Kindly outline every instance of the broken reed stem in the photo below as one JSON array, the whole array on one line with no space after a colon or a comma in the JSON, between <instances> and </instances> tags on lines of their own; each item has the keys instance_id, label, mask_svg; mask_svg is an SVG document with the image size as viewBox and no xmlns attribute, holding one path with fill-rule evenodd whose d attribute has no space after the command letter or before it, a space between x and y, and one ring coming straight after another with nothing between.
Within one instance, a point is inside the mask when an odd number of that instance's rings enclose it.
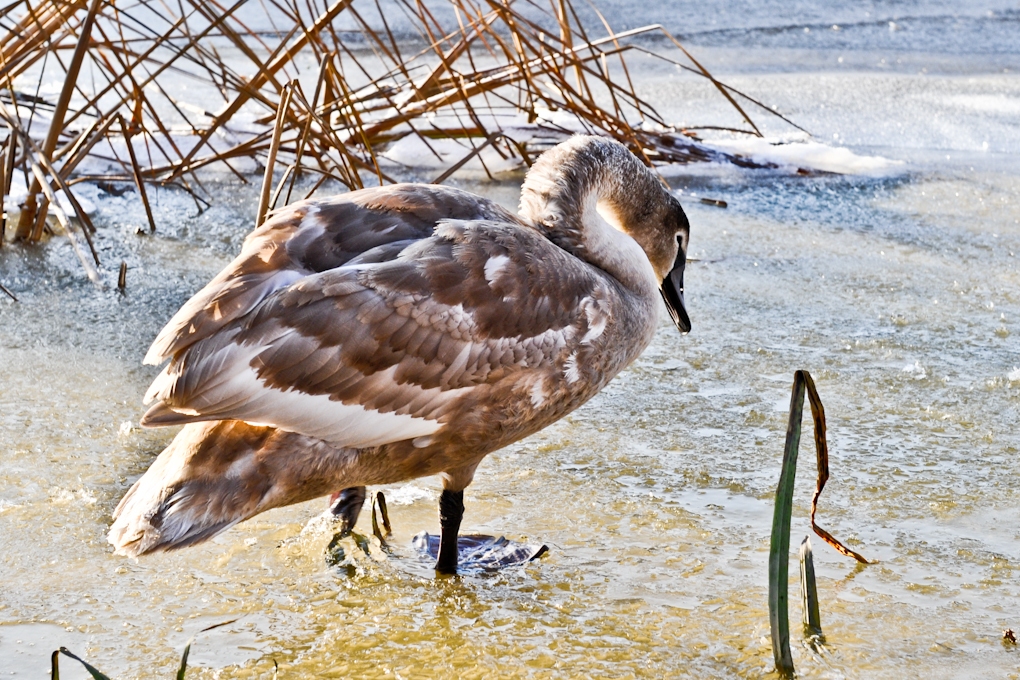
<instances>
[{"instance_id":1,"label":"broken reed stem","mask_svg":"<svg viewBox=\"0 0 1020 680\"><path fill-rule=\"evenodd\" d=\"M26 201L26 206L32 205L36 211L34 223L33 222L28 241L34 243L40 241L45 230L49 207L49 201L44 195L41 201ZM35 180L32 178L33 185ZM23 214L28 208L26 207Z\"/></svg>"},{"instance_id":2,"label":"broken reed stem","mask_svg":"<svg viewBox=\"0 0 1020 680\"><path fill-rule=\"evenodd\" d=\"M3 172L3 179L6 195L13 182L18 144L17 136L12 126L9 126L8 142L5 156Z\"/></svg>"},{"instance_id":3,"label":"broken reed stem","mask_svg":"<svg viewBox=\"0 0 1020 680\"><path fill-rule=\"evenodd\" d=\"M789 640L788 594L788 570L793 496L805 393L809 399L812 413L818 472L815 492L812 499L811 520L813 530L836 550L864 564L870 563L863 556L847 548L814 522L818 499L829 477L824 409L810 373L799 369L795 373L791 397L790 412L782 468L777 489L770 545L769 568L769 602L770 624L774 658L779 673L792 677L794 670Z\"/></svg>"},{"instance_id":4,"label":"broken reed stem","mask_svg":"<svg viewBox=\"0 0 1020 680\"><path fill-rule=\"evenodd\" d=\"M119 291L123 294L126 290L126 281L127 269L128 269L126 261L122 261L120 267L118 275L118 281L117 286Z\"/></svg>"},{"instance_id":5,"label":"broken reed stem","mask_svg":"<svg viewBox=\"0 0 1020 680\"><path fill-rule=\"evenodd\" d=\"M149 226L150 235L156 232L156 224L148 198L146 189L141 175L141 171L134 148L132 139L134 135L128 126L123 116L119 116L119 121L124 137L131 166L132 174L134 181L144 208Z\"/></svg>"},{"instance_id":6,"label":"broken reed stem","mask_svg":"<svg viewBox=\"0 0 1020 680\"><path fill-rule=\"evenodd\" d=\"M0 169L0 250L4 245L7 221L7 207L5 198L8 194L13 178L14 157L16 152L16 136L13 130L9 128L9 132L5 149L3 166Z\"/></svg>"},{"instance_id":7,"label":"broken reed stem","mask_svg":"<svg viewBox=\"0 0 1020 680\"><path fill-rule=\"evenodd\" d=\"M256 228L262 225L265 220L269 205L274 169L284 125L294 86L293 82L285 87L283 98L278 107L274 126L273 135L268 154L255 223Z\"/></svg>"},{"instance_id":8,"label":"broken reed stem","mask_svg":"<svg viewBox=\"0 0 1020 680\"><path fill-rule=\"evenodd\" d=\"M285 188L293 185L294 171L298 164L292 164L287 166L276 189L272 194L267 207L266 214L275 208L279 201L280 196Z\"/></svg>"},{"instance_id":9,"label":"broken reed stem","mask_svg":"<svg viewBox=\"0 0 1020 680\"><path fill-rule=\"evenodd\" d=\"M800 578L802 601L802 617L805 636L814 637L819 641L824 640L820 620L820 612L812 550L809 537L805 537L801 544L799 553L800 561Z\"/></svg>"},{"instance_id":10,"label":"broken reed stem","mask_svg":"<svg viewBox=\"0 0 1020 680\"><path fill-rule=\"evenodd\" d=\"M572 30L570 26L566 0L558 0L557 7L557 18L560 29L560 37L563 53L573 50ZM574 71L579 89L583 81L583 76L579 66L575 62Z\"/></svg>"},{"instance_id":11,"label":"broken reed stem","mask_svg":"<svg viewBox=\"0 0 1020 680\"><path fill-rule=\"evenodd\" d=\"M89 45L91 29L102 0L93 0L87 15L82 23L77 43L65 77L64 84L54 110L47 136L42 148L42 153L47 160L51 159L56 148L70 100L76 85L79 71ZM40 186L33 182L29 190L29 199L20 216L15 239L22 240L30 236L32 224L36 218L36 205L33 197L40 191Z\"/></svg>"},{"instance_id":12,"label":"broken reed stem","mask_svg":"<svg viewBox=\"0 0 1020 680\"><path fill-rule=\"evenodd\" d=\"M24 162L29 165L38 164L53 180L69 201L83 227L82 231L94 261L97 266L100 262L89 232L95 230L89 219L67 183L53 167L49 160L45 157L26 131L20 128L13 128L13 117L4 104L0 101L0 117L6 120L22 139L22 144ZM39 187L44 190L44 201L38 213L34 232L38 232L40 237L47 214L49 202L45 197L53 193L48 183L45 188ZM34 182L40 175L33 170ZM86 274L90 270L86 266ZM72 233L69 238L74 238Z\"/></svg>"},{"instance_id":13,"label":"broken reed stem","mask_svg":"<svg viewBox=\"0 0 1020 680\"><path fill-rule=\"evenodd\" d=\"M101 277L93 264L87 257L69 218L59 204L53 191L46 179L43 170L38 163L33 162L31 166L33 173L49 203L57 219L65 230L75 252L82 264L89 279L97 284L101 284Z\"/></svg>"},{"instance_id":14,"label":"broken reed stem","mask_svg":"<svg viewBox=\"0 0 1020 680\"><path fill-rule=\"evenodd\" d=\"M294 162L288 169L290 173L290 180L288 184L286 177L282 180L278 189L272 200L272 204L275 208L282 187L287 183L287 195L285 199L285 204L289 204L295 183L300 172L299 168L303 154L315 116L316 107L325 82L329 76L329 70L330 60L335 57L335 53L327 53L321 58L312 100L308 106L308 115L297 146Z\"/></svg>"}]
</instances>

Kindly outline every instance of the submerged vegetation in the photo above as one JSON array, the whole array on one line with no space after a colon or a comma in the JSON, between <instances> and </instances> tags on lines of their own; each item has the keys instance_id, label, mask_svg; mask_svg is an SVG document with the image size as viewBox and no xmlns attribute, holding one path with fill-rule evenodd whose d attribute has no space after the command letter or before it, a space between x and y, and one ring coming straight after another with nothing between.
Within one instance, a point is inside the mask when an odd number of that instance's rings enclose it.
<instances>
[{"instance_id":1,"label":"submerged vegetation","mask_svg":"<svg viewBox=\"0 0 1020 680\"><path fill-rule=\"evenodd\" d=\"M62 647L57 650L53 651L50 657L51 661L51 680L59 680L59 661L61 654L79 662L94 680L111 680L108 676L66 648ZM176 680L184 680L188 666L188 660L192 646L197 636L201 634L236 622L236 620L231 620L212 625L202 629L188 641L182 653L179 666L175 676ZM278 676L278 667L274 660L274 666L273 679Z\"/></svg>"},{"instance_id":2,"label":"submerged vegetation","mask_svg":"<svg viewBox=\"0 0 1020 680\"><path fill-rule=\"evenodd\" d=\"M0 155L2 194L13 195L0 226L0 241L38 242L52 228L46 221L51 214L70 239L90 278L97 279L93 224L70 188L78 182L132 183L145 207L150 230L157 229L145 186L176 187L192 196L200 211L213 199L202 185L200 170L213 166L235 174L238 182L249 183L256 171L266 171L258 220L274 207L311 195L324 186L355 188L394 181L391 175L409 153L431 159L439 183L471 161L487 173L524 163L574 132L605 135L622 141L649 164L721 161L753 166L752 161L707 148L698 142L697 130L715 125L672 126L635 89L625 55L643 54L704 78L733 106L744 124L736 132L761 135L748 111L775 112L721 82L659 25L615 33L600 15L598 29L584 25L570 1L447 0L426 3L409 0L279 0L220 2L143 0L125 7L106 0L39 2L21 0L0 8L0 135L7 131ZM283 176L271 186L278 163ZM644 38L658 36L653 51ZM404 155L390 153L400 144Z\"/></svg>"}]
</instances>

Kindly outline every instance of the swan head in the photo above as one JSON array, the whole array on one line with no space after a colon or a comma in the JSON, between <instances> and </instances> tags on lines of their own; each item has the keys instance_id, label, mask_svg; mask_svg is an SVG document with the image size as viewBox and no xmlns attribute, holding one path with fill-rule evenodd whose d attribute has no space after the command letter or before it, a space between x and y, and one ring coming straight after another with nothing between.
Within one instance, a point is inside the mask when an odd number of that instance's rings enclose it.
<instances>
[{"instance_id":1,"label":"swan head","mask_svg":"<svg viewBox=\"0 0 1020 680\"><path fill-rule=\"evenodd\" d=\"M659 180L628 151L636 166L635 173L642 181L629 181L620 189L601 198L596 208L606 221L635 240L646 254L659 284L659 290L674 323L682 334L691 331L691 322L684 302L684 271L687 257L690 226L689 221L679 201Z\"/></svg>"},{"instance_id":2,"label":"swan head","mask_svg":"<svg viewBox=\"0 0 1020 680\"><path fill-rule=\"evenodd\" d=\"M614 274L622 281L653 275L674 323L685 334L692 327L684 302L683 278L690 227L687 216L677 199L658 177L621 143L603 137L578 135L544 153L529 171L522 189L520 213L523 217L543 226L552 240ZM614 231L625 233L631 246L606 234ZM645 257L628 250L636 242Z\"/></svg>"},{"instance_id":3,"label":"swan head","mask_svg":"<svg viewBox=\"0 0 1020 680\"><path fill-rule=\"evenodd\" d=\"M687 312L684 300L684 286L683 277L686 259L688 231L684 231L682 235L677 235L678 250L674 266L663 280L660 290L661 294L673 321L682 334L691 331L691 322Z\"/></svg>"}]
</instances>

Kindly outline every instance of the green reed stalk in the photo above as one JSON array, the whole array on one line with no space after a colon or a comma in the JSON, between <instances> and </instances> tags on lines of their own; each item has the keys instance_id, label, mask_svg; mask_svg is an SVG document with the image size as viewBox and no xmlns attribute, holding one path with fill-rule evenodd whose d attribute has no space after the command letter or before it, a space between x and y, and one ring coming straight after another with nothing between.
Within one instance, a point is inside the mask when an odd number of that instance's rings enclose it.
<instances>
[{"instance_id":1,"label":"green reed stalk","mask_svg":"<svg viewBox=\"0 0 1020 680\"><path fill-rule=\"evenodd\" d=\"M788 602L788 571L792 502L805 394L809 400L812 416L817 468L816 488L812 498L810 518L813 531L835 550L864 564L872 563L858 553L848 548L816 523L815 517L819 498L829 477L828 454L824 408L812 378L807 371L797 370L794 375L788 428L781 474L777 490L770 547L769 572L769 599L770 623L774 655L777 671L791 677L794 671L789 639ZM805 620L811 629L809 633L822 638L813 567L808 544L806 562L802 569L810 575L802 576L807 582L805 598Z\"/></svg>"},{"instance_id":2,"label":"green reed stalk","mask_svg":"<svg viewBox=\"0 0 1020 680\"><path fill-rule=\"evenodd\" d=\"M800 568L804 634L809 637L813 637L820 642L824 639L820 622L820 612L812 550L809 538L805 537L800 546Z\"/></svg>"},{"instance_id":3,"label":"green reed stalk","mask_svg":"<svg viewBox=\"0 0 1020 680\"><path fill-rule=\"evenodd\" d=\"M774 658L777 670L781 673L792 676L794 669L790 644L788 605L788 574L790 542L790 526L792 514L792 501L801 428L805 387L799 370L795 376L790 408L790 414L783 463L776 498L770 546L769 569L769 599L770 625Z\"/></svg>"}]
</instances>

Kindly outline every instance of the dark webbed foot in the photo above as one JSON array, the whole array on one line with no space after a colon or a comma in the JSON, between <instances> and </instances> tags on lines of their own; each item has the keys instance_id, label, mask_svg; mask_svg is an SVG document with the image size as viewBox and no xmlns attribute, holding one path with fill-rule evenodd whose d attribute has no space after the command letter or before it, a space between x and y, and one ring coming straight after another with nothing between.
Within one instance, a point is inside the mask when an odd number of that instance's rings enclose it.
<instances>
[{"instance_id":1,"label":"dark webbed foot","mask_svg":"<svg viewBox=\"0 0 1020 680\"><path fill-rule=\"evenodd\" d=\"M521 566L537 559L549 551L546 545L523 543L508 540L504 537L476 534L458 535L457 574L472 574L491 573L505 568ZM430 556L434 559L438 558L442 536L421 532L414 537L412 543L416 550L423 556Z\"/></svg>"},{"instance_id":2,"label":"dark webbed foot","mask_svg":"<svg viewBox=\"0 0 1020 680\"><path fill-rule=\"evenodd\" d=\"M456 575L458 559L458 535L464 511L463 491L451 491L443 489L440 499L440 510L441 538L437 561L435 567L437 572Z\"/></svg>"},{"instance_id":3,"label":"dark webbed foot","mask_svg":"<svg viewBox=\"0 0 1020 680\"><path fill-rule=\"evenodd\" d=\"M340 537L347 536L353 531L366 498L366 487L359 486L346 489L332 496L330 511L340 522Z\"/></svg>"}]
</instances>

